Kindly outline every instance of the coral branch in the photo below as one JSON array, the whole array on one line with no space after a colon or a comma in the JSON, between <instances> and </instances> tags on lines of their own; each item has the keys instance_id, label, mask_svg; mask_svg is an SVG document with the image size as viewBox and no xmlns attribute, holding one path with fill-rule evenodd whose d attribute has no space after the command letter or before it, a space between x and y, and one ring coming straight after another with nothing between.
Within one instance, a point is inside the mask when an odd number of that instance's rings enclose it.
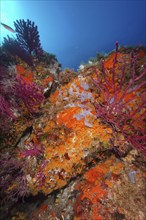
<instances>
[{"instance_id":1,"label":"coral branch","mask_svg":"<svg viewBox=\"0 0 146 220\"><path fill-rule=\"evenodd\" d=\"M39 36L40 38L39 33L37 29L37 25L36 27L33 21L32 23L28 18L26 22L22 19L18 20L15 21L17 22L14 22L15 29L17 33L17 40L21 47L31 55L38 57L43 53L43 50L42 50L40 41Z\"/></svg>"},{"instance_id":2,"label":"coral branch","mask_svg":"<svg viewBox=\"0 0 146 220\"><path fill-rule=\"evenodd\" d=\"M34 83L26 83L22 78L22 77L18 76L20 77L17 77L18 84L17 87L17 92L18 96L23 102L25 106L26 106L30 113L33 113L37 111L38 107L43 100L44 98L43 93L39 87Z\"/></svg>"},{"instance_id":3,"label":"coral branch","mask_svg":"<svg viewBox=\"0 0 146 220\"><path fill-rule=\"evenodd\" d=\"M14 56L18 56L19 57L23 60L29 65L31 66L33 65L32 58L29 53L25 50L21 46L18 41L14 39L9 37L8 35L7 38L4 38L3 49L4 47L6 51L7 51Z\"/></svg>"},{"instance_id":4,"label":"coral branch","mask_svg":"<svg viewBox=\"0 0 146 220\"><path fill-rule=\"evenodd\" d=\"M119 73L117 75L118 55L118 44L116 43L115 57L113 61L113 67L109 73L104 67L104 63L102 63L102 70L101 74L97 72L98 80L94 80L94 83L98 86L102 99L103 100L96 105L97 118L98 117L102 118L104 122L114 125L115 129L121 132L130 143L136 148L142 151L146 155L146 140L146 136L144 130L144 118L146 102L145 89L146 79L145 81L146 70L146 66L142 72L136 71L137 62L137 58L132 51L131 58L131 67L127 73L126 71L126 64L123 65ZM126 78L128 75L129 79Z\"/></svg>"}]
</instances>

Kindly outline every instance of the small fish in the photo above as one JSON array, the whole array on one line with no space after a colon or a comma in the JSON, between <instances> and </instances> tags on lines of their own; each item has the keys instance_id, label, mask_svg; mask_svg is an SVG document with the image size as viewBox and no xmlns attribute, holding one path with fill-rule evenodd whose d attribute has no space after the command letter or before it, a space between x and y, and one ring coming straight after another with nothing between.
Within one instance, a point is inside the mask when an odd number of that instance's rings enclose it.
<instances>
[{"instance_id":1,"label":"small fish","mask_svg":"<svg viewBox=\"0 0 146 220\"><path fill-rule=\"evenodd\" d=\"M2 26L3 24L3 28L4 27L8 30L13 33L17 32L16 31L12 29L12 28L5 24L1 22L0 22Z\"/></svg>"}]
</instances>

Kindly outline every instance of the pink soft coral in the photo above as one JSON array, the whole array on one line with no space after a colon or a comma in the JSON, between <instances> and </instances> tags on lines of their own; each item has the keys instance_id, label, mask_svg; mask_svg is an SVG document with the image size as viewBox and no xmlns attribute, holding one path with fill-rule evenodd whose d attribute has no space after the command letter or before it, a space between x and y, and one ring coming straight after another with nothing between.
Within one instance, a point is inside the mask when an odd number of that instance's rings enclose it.
<instances>
[{"instance_id":1,"label":"pink soft coral","mask_svg":"<svg viewBox=\"0 0 146 220\"><path fill-rule=\"evenodd\" d=\"M108 69L104 67L107 66L107 63L102 62L102 69L100 73L98 71L97 76L98 78L94 80L95 83L98 87L100 94L100 99L99 103L94 107L96 107L97 117L104 119L102 120L111 125L115 130L119 131L123 134L127 141L131 143L133 147L134 147L142 151L146 156L146 136L144 130L144 120L146 100L145 87L146 82L145 78L146 72L146 66L140 71L137 66L138 65L137 56L132 51L131 57L123 54L123 59L122 61L123 63L126 56L127 64L121 65L121 61L118 61L118 45L116 42L116 47L114 59L112 60L113 66Z\"/></svg>"}]
</instances>

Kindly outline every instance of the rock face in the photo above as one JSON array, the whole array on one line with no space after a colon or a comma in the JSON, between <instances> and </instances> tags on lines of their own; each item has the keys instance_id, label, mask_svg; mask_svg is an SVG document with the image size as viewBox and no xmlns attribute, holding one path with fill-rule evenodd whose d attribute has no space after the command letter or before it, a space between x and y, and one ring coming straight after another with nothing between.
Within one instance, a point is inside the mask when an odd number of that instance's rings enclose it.
<instances>
[{"instance_id":1,"label":"rock face","mask_svg":"<svg viewBox=\"0 0 146 220\"><path fill-rule=\"evenodd\" d=\"M41 197L34 197L34 202L31 197L23 204L18 203L16 207L12 207L10 215L15 219L22 219L39 220L46 219L44 220L56 219L63 220L61 219L71 220L69 219L78 220L91 219L95 220L100 219L106 220L107 219L131 219L129 220L139 219L144 220L146 215L145 206L145 199L146 165L145 167L146 161L142 155L138 154L136 150L132 150L126 157L120 160L114 156L110 156L99 163L93 162L88 169L83 175L71 180L69 184L64 188L51 194L47 197L42 199Z\"/></svg>"},{"instance_id":2,"label":"rock face","mask_svg":"<svg viewBox=\"0 0 146 220\"><path fill-rule=\"evenodd\" d=\"M69 219L80 220L91 219L95 220L106 219L125 219L132 220L137 219L144 220L146 214L144 209L145 199L145 159L146 149L144 145L145 141L144 126L145 100L144 93L145 77L146 71L144 64L146 57L145 51L140 49L131 55L127 50L121 52L116 48L115 52L111 54L101 62L96 62L86 66L83 70L79 71L78 75L70 71L61 72L60 77L55 79L58 83L58 88L45 100L41 109L41 115L35 117L28 123L31 128L31 132L27 132L19 142L16 149L13 152L12 156L3 157L3 169L10 168L15 172L19 171L14 179L9 177L14 173L3 171L3 185L10 178L11 182L4 188L4 195L16 198L28 195L49 195L38 208L35 208L27 214L23 208L16 214L11 213L14 219ZM46 80L50 81L50 75ZM68 73L70 81L67 80ZM62 84L58 81L62 79ZM32 76L32 80L36 77Z\"/></svg>"},{"instance_id":3,"label":"rock face","mask_svg":"<svg viewBox=\"0 0 146 220\"><path fill-rule=\"evenodd\" d=\"M30 137L25 141L25 149L29 149L30 143L35 143L36 147L39 145L43 153L43 158L40 163L36 162L35 172L29 175L29 179L28 184L32 193L35 194L42 190L46 194L47 194L61 187L66 185L69 180L74 177L83 172L88 162L90 162L99 151L104 151L110 148L110 142L112 138L112 129L108 126L101 124L100 120L96 118L96 114L94 106L91 102L94 101L95 94L90 92L90 88L88 82L88 78L82 77L81 80L78 76L70 83L62 87L50 97L51 106L48 111L48 115L39 119L34 125L34 130ZM32 164L30 156L29 163ZM41 182L43 177L43 184Z\"/></svg>"}]
</instances>

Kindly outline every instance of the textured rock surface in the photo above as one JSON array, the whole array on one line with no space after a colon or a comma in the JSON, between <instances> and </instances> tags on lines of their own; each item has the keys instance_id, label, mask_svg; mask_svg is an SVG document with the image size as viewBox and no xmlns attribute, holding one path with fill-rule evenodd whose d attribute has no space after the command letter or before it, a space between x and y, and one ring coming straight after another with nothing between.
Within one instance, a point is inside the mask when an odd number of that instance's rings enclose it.
<instances>
[{"instance_id":1,"label":"textured rock surface","mask_svg":"<svg viewBox=\"0 0 146 220\"><path fill-rule=\"evenodd\" d=\"M104 63L96 62L83 68L77 75L72 71L66 70L57 75L55 79L59 87L44 101L40 107L40 114L32 117L24 110L25 114L14 123L13 128L9 134L10 138L9 145L14 142L15 148L11 150L6 149L2 158L2 165L4 170L2 180L4 189L2 195L11 200L24 197L25 203L18 205L21 201L8 209L4 209L6 214L3 213L4 219L11 219L15 220L20 219L79 220L84 220L88 219L97 220L119 219L138 220L144 220L146 215L144 207L145 203L146 161L144 155L146 151L144 144L145 139L144 132L144 109L142 95L144 90L142 78L145 74L144 69L144 64L146 57L145 51L137 51L137 66L133 66L129 52L113 53L104 59ZM25 74L24 67L17 66L18 73L21 73L26 81L31 82L35 81L39 85L42 79L44 88L51 87L54 77L52 73L47 77L42 77L39 75ZM135 69L138 79L131 84L131 68ZM44 71L46 75L48 70L43 67L37 65L37 73ZM123 66L126 62L125 70L126 76L122 75ZM126 89L125 84L133 86L125 93ZM123 108L121 112L118 105ZM138 111L137 106L142 106ZM128 115L128 119L123 117ZM9 172L5 172L8 168Z\"/></svg>"},{"instance_id":2,"label":"textured rock surface","mask_svg":"<svg viewBox=\"0 0 146 220\"><path fill-rule=\"evenodd\" d=\"M41 158L39 154L34 157L30 153L26 159L30 166L31 173L27 172L27 179L29 188L32 194L36 194L41 191L47 194L66 185L69 180L74 177L83 172L87 164L94 158L97 153L110 149L110 142L113 138L112 133L112 129L108 126L103 125L100 120L96 118L96 114L94 106L90 101L94 101L95 94L90 92L90 87L88 81L91 77L86 78L78 76L78 77L68 84L63 86L50 97L50 102L51 106L45 114L45 116L40 117L33 125L33 131L29 138L25 140L25 142L21 148L19 148L21 156L24 152L29 151L34 147L39 149L43 158Z\"/></svg>"},{"instance_id":3,"label":"textured rock surface","mask_svg":"<svg viewBox=\"0 0 146 220\"><path fill-rule=\"evenodd\" d=\"M97 164L94 162L89 169L85 172L83 176L79 176L72 180L66 187L59 191L56 191L45 198L35 197L33 203L30 198L26 203L13 208L11 212L13 219L48 220L56 220L54 219L63 220L82 220L91 219L96 220L101 219L105 220L120 219L125 219L132 220L139 219L144 220L146 215L145 206L146 199L145 201L146 165L145 167L146 161L143 156L138 154L136 150L132 150L126 157L121 160L117 159L114 155Z\"/></svg>"}]
</instances>

